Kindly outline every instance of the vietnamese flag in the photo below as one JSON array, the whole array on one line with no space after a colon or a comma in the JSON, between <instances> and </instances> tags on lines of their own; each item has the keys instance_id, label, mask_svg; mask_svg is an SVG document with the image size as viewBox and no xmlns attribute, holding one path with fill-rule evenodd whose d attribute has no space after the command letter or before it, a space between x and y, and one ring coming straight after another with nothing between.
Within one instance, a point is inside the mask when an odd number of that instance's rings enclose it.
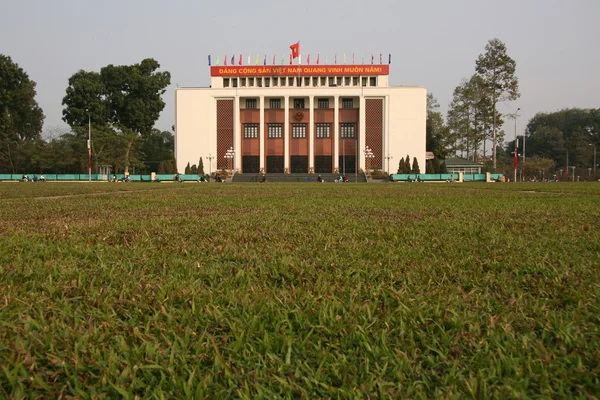
<instances>
[{"instance_id":1,"label":"vietnamese flag","mask_svg":"<svg viewBox=\"0 0 600 400\"><path fill-rule=\"evenodd\" d=\"M317 58L316 64L318 65L320 61L320 53L319 55L318 53Z\"/></svg>"},{"instance_id":2,"label":"vietnamese flag","mask_svg":"<svg viewBox=\"0 0 600 400\"><path fill-rule=\"evenodd\" d=\"M294 59L298 57L299 55L299 42L296 43L291 45L290 48L292 51L292 58Z\"/></svg>"},{"instance_id":3,"label":"vietnamese flag","mask_svg":"<svg viewBox=\"0 0 600 400\"><path fill-rule=\"evenodd\" d=\"M310 53L307 58L307 64L310 65Z\"/></svg>"},{"instance_id":4,"label":"vietnamese flag","mask_svg":"<svg viewBox=\"0 0 600 400\"><path fill-rule=\"evenodd\" d=\"M224 59L224 64L226 67L227 63L227 56L225 56Z\"/></svg>"},{"instance_id":5,"label":"vietnamese flag","mask_svg":"<svg viewBox=\"0 0 600 400\"><path fill-rule=\"evenodd\" d=\"M238 64L241 65L243 64L242 60L242 56L240 53Z\"/></svg>"}]
</instances>

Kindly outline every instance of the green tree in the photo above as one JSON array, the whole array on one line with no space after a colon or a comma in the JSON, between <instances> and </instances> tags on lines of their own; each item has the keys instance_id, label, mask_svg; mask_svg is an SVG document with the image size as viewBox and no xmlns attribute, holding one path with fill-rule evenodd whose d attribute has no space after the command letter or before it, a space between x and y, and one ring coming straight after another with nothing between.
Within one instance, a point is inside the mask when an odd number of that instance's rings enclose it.
<instances>
[{"instance_id":1,"label":"green tree","mask_svg":"<svg viewBox=\"0 0 600 400\"><path fill-rule=\"evenodd\" d=\"M432 160L433 172L434 173L441 173L441 166L438 158L436 157Z\"/></svg>"},{"instance_id":2,"label":"green tree","mask_svg":"<svg viewBox=\"0 0 600 400\"><path fill-rule=\"evenodd\" d=\"M143 166L141 159L145 157L139 153L140 146L135 146L139 138L143 138L151 133L153 125L158 118L165 105L162 96L170 82L170 72L157 72L160 67L159 63L152 59L144 59L140 64L116 66L111 65L101 68L100 73L83 71L79 71L70 78L63 102L63 120L74 128L86 125L90 119L94 129L99 126L108 126L114 129L116 140L120 144L121 156L114 160L115 166L122 163L125 173L129 172L129 166ZM92 145L96 142L93 136Z\"/></svg>"},{"instance_id":3,"label":"green tree","mask_svg":"<svg viewBox=\"0 0 600 400\"><path fill-rule=\"evenodd\" d=\"M150 133L144 136L141 151L143 155L146 173L155 172L160 164L161 162L172 159L174 155L174 135L169 131L161 131L157 129L152 129Z\"/></svg>"},{"instance_id":4,"label":"green tree","mask_svg":"<svg viewBox=\"0 0 600 400\"><path fill-rule=\"evenodd\" d=\"M492 147L494 150L497 146L497 131L499 124L497 118L497 103L504 101L515 100L520 96L518 88L518 79L515 74L516 68L516 63L512 58L507 55L506 45L498 39L492 39L487 44L485 50L485 54L481 54L476 61L476 72L482 79L482 83L485 89L486 96L490 99L491 109L493 110L492 121ZM493 168L496 169L496 152L493 152Z\"/></svg>"},{"instance_id":5,"label":"green tree","mask_svg":"<svg viewBox=\"0 0 600 400\"><path fill-rule=\"evenodd\" d=\"M451 145L450 132L444 121L441 113L439 110L439 103L432 93L428 93L427 98L427 108L426 131L426 150L432 152L439 157L445 157L448 152Z\"/></svg>"},{"instance_id":6,"label":"green tree","mask_svg":"<svg viewBox=\"0 0 600 400\"><path fill-rule=\"evenodd\" d=\"M184 173L185 174L190 174L191 172L191 170L190 163L188 162L185 168Z\"/></svg>"},{"instance_id":7,"label":"green tree","mask_svg":"<svg viewBox=\"0 0 600 400\"><path fill-rule=\"evenodd\" d=\"M205 175L203 163L203 161L202 157L200 157L198 165L198 175L202 176Z\"/></svg>"},{"instance_id":8,"label":"green tree","mask_svg":"<svg viewBox=\"0 0 600 400\"><path fill-rule=\"evenodd\" d=\"M405 170L405 162L404 158L401 158L399 162L398 169L397 173L399 174L403 174Z\"/></svg>"},{"instance_id":9,"label":"green tree","mask_svg":"<svg viewBox=\"0 0 600 400\"><path fill-rule=\"evenodd\" d=\"M25 172L24 169L29 167L28 162L28 155L24 150L32 148L32 144L40 139L44 117L43 111L38 105L35 99L36 93L36 83L29 78L28 74L7 56L0 54L0 170L14 172Z\"/></svg>"},{"instance_id":10,"label":"green tree","mask_svg":"<svg viewBox=\"0 0 600 400\"><path fill-rule=\"evenodd\" d=\"M440 174L444 174L448 173L447 170L445 162L442 162L440 166L439 172Z\"/></svg>"},{"instance_id":11,"label":"green tree","mask_svg":"<svg viewBox=\"0 0 600 400\"><path fill-rule=\"evenodd\" d=\"M420 169L417 158L415 157L414 156L412 166L411 173L420 174Z\"/></svg>"},{"instance_id":12,"label":"green tree","mask_svg":"<svg viewBox=\"0 0 600 400\"><path fill-rule=\"evenodd\" d=\"M405 159L405 161L404 172L402 173L407 173L407 174L411 172L411 167L410 158L408 154Z\"/></svg>"}]
</instances>

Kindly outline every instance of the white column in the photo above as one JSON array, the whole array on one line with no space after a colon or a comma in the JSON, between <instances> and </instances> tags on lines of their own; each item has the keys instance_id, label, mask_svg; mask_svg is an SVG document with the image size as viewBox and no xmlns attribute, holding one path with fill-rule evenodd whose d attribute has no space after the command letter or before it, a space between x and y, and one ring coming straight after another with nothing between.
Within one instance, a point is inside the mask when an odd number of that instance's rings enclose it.
<instances>
[{"instance_id":1,"label":"white column","mask_svg":"<svg viewBox=\"0 0 600 400\"><path fill-rule=\"evenodd\" d=\"M284 96L284 125L283 129L284 143L284 170L290 170L290 148L289 148L291 132L290 129L289 114L289 96Z\"/></svg>"},{"instance_id":2,"label":"white column","mask_svg":"<svg viewBox=\"0 0 600 400\"><path fill-rule=\"evenodd\" d=\"M359 163L358 168L365 170L365 154L364 152L366 144L366 119L365 100L364 96L360 95L359 98L359 121L358 144L359 152L358 150Z\"/></svg>"},{"instance_id":3,"label":"white column","mask_svg":"<svg viewBox=\"0 0 600 400\"><path fill-rule=\"evenodd\" d=\"M265 162L264 158L265 152L264 148L265 144L264 135L264 102L265 100L263 95L259 97L260 108L259 117L260 115L259 124L259 157L260 155L259 165L260 169L265 169Z\"/></svg>"},{"instance_id":4,"label":"white column","mask_svg":"<svg viewBox=\"0 0 600 400\"><path fill-rule=\"evenodd\" d=\"M236 95L234 102L234 150L235 152L233 164L234 171L241 169L242 152L241 145L241 135L240 112L240 97Z\"/></svg>"},{"instance_id":5,"label":"white column","mask_svg":"<svg viewBox=\"0 0 600 400\"><path fill-rule=\"evenodd\" d=\"M339 96L334 96L334 125L332 131L333 136L334 134L334 152L333 156L334 160L334 169L340 169L339 162L339 116Z\"/></svg>"},{"instance_id":6,"label":"white column","mask_svg":"<svg viewBox=\"0 0 600 400\"><path fill-rule=\"evenodd\" d=\"M308 163L309 171L314 171L314 145L315 131L314 116L313 118L314 110L314 96L309 96L309 111L308 126L309 142L308 140L309 146L309 153L308 151L309 157Z\"/></svg>"}]
</instances>

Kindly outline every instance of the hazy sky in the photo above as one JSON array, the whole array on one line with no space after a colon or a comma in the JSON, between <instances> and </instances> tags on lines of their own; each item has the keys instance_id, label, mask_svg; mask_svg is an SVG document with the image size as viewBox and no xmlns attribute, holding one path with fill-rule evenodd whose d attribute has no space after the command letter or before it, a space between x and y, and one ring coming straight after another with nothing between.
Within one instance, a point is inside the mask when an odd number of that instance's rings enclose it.
<instances>
[{"instance_id":1,"label":"hazy sky","mask_svg":"<svg viewBox=\"0 0 600 400\"><path fill-rule=\"evenodd\" d=\"M374 53L392 54L390 81L392 85L424 85L438 100L445 115L454 88L473 73L477 56L482 53L489 39L498 38L506 43L509 55L516 61L521 97L516 102L499 105L499 111L506 113L521 107L523 116L518 120L518 131L522 130L533 114L571 107L598 108L600 88L599 24L600 0L511 0L497 1L475 0L412 1L388 0L279 0L275 1L253 0L194 1L186 0L0 0L0 53L8 55L26 71L37 84L37 100L46 115L44 130L63 126L61 102L70 76L80 69L97 71L107 64L134 64L147 57L155 58L172 76L172 84L164 95L166 106L157 124L158 129L170 129L174 118L174 87L179 86L206 86L210 83L206 55L246 55L266 54L270 63L273 55L290 54L289 45L300 40L302 57L319 53L331 63L336 52L340 61L343 53L365 54L365 61ZM514 129L511 121L506 128L509 141L514 136Z\"/></svg>"}]
</instances>

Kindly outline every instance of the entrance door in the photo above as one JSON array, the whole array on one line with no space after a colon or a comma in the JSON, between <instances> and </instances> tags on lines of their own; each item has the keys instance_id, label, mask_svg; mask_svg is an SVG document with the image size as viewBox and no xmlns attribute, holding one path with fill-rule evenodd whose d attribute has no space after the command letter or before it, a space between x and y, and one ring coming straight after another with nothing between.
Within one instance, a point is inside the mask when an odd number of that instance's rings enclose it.
<instances>
[{"instance_id":1,"label":"entrance door","mask_svg":"<svg viewBox=\"0 0 600 400\"><path fill-rule=\"evenodd\" d=\"M291 172L294 173L308 173L308 156L291 156Z\"/></svg>"},{"instance_id":2,"label":"entrance door","mask_svg":"<svg viewBox=\"0 0 600 400\"><path fill-rule=\"evenodd\" d=\"M332 171L332 156L315 156L315 173L331 173Z\"/></svg>"},{"instance_id":3,"label":"entrance door","mask_svg":"<svg viewBox=\"0 0 600 400\"><path fill-rule=\"evenodd\" d=\"M267 168L266 172L269 173L283 173L284 171L284 157L282 156L267 156Z\"/></svg>"},{"instance_id":4,"label":"entrance door","mask_svg":"<svg viewBox=\"0 0 600 400\"><path fill-rule=\"evenodd\" d=\"M242 172L245 173L258 173L260 170L260 157L258 156L243 156L242 159Z\"/></svg>"},{"instance_id":5,"label":"entrance door","mask_svg":"<svg viewBox=\"0 0 600 400\"><path fill-rule=\"evenodd\" d=\"M351 155L341 156L340 154L339 159L339 169L340 173L353 174L356 172L356 157L355 155Z\"/></svg>"}]
</instances>

